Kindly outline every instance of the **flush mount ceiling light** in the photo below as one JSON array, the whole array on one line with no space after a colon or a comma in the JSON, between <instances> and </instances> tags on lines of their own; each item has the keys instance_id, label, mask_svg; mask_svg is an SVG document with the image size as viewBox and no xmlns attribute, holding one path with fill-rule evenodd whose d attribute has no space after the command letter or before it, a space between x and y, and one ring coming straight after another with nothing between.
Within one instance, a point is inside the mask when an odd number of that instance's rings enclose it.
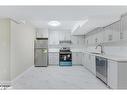
<instances>
[{"instance_id":1,"label":"flush mount ceiling light","mask_svg":"<svg viewBox=\"0 0 127 95\"><path fill-rule=\"evenodd\" d=\"M60 26L61 23L58 21L51 21L47 24L54 27Z\"/></svg>"}]
</instances>

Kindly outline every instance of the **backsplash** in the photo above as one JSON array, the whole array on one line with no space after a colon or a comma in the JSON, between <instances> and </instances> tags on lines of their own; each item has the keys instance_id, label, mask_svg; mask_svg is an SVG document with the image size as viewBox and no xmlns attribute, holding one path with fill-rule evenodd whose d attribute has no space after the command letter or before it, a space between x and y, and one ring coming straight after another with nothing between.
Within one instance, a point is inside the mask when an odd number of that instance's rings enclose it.
<instances>
[{"instance_id":1,"label":"backsplash","mask_svg":"<svg viewBox=\"0 0 127 95\"><path fill-rule=\"evenodd\" d=\"M104 50L106 54L120 56L127 57L127 46L114 46L116 47L112 46L107 46L103 48L105 49Z\"/></svg>"},{"instance_id":2,"label":"backsplash","mask_svg":"<svg viewBox=\"0 0 127 95\"><path fill-rule=\"evenodd\" d=\"M104 46L104 53L110 55L120 56L127 57L127 46ZM95 49L96 46L92 46L85 48L86 51L93 52L98 52L101 50L98 48L99 49Z\"/></svg>"}]
</instances>

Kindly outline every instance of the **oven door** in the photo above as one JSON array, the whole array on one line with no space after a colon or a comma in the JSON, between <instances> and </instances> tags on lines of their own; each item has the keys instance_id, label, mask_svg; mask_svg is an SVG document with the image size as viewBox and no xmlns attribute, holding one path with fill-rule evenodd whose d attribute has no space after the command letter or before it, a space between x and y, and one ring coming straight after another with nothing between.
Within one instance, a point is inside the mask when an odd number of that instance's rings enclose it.
<instances>
[{"instance_id":1,"label":"oven door","mask_svg":"<svg viewBox=\"0 0 127 95\"><path fill-rule=\"evenodd\" d=\"M60 53L59 56L60 59L58 60L60 60L59 65L62 66L72 66L72 54L70 53Z\"/></svg>"},{"instance_id":2,"label":"oven door","mask_svg":"<svg viewBox=\"0 0 127 95\"><path fill-rule=\"evenodd\" d=\"M106 59L102 57L96 57L96 76L100 79L105 83L107 84L107 59Z\"/></svg>"}]
</instances>

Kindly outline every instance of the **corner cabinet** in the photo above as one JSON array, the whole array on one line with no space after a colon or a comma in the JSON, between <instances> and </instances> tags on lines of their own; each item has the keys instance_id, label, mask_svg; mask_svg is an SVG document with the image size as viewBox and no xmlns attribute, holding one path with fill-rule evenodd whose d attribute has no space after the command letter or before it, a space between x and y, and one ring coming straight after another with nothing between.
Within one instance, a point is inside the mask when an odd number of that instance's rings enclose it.
<instances>
[{"instance_id":1,"label":"corner cabinet","mask_svg":"<svg viewBox=\"0 0 127 95\"><path fill-rule=\"evenodd\" d=\"M72 52L72 65L81 64L82 64L82 54L83 56L82 52Z\"/></svg>"}]
</instances>

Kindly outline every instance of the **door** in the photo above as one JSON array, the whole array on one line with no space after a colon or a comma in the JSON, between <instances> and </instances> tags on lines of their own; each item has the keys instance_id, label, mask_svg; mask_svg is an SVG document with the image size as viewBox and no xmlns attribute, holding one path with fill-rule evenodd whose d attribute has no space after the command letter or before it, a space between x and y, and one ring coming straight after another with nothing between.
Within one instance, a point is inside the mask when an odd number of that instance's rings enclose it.
<instances>
[{"instance_id":1,"label":"door","mask_svg":"<svg viewBox=\"0 0 127 95\"><path fill-rule=\"evenodd\" d=\"M35 48L47 48L48 46L48 40L49 39L45 38L40 39L42 38L35 40Z\"/></svg>"},{"instance_id":2,"label":"door","mask_svg":"<svg viewBox=\"0 0 127 95\"><path fill-rule=\"evenodd\" d=\"M45 48L37 48L39 49L35 49L35 66L47 66L47 62L48 64L47 59L48 61L47 54L47 49Z\"/></svg>"}]
</instances>

